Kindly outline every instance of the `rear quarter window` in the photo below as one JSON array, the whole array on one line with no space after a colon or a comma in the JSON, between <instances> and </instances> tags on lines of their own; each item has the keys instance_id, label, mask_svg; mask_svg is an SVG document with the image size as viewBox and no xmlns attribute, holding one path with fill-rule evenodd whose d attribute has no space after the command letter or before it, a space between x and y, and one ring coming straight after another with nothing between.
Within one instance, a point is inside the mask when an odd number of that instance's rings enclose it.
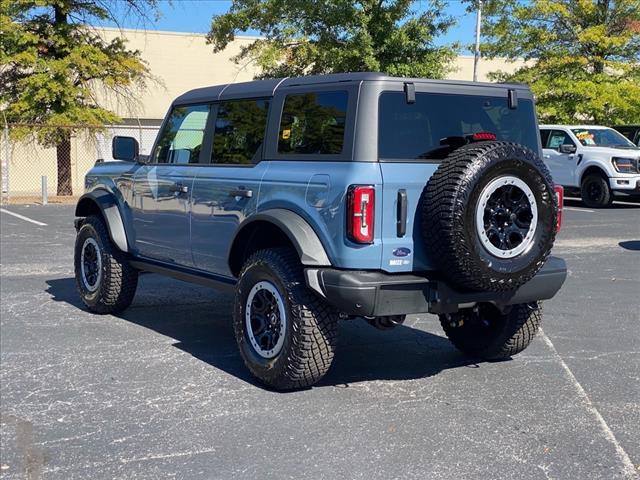
<instances>
[{"instance_id":1,"label":"rear quarter window","mask_svg":"<svg viewBox=\"0 0 640 480\"><path fill-rule=\"evenodd\" d=\"M321 154L332 155L341 154L344 147L344 142L347 112L348 96L347 91L328 91L324 92L296 94L290 94L285 97L278 135L278 154Z\"/></svg>"},{"instance_id":2,"label":"rear quarter window","mask_svg":"<svg viewBox=\"0 0 640 480\"><path fill-rule=\"evenodd\" d=\"M380 95L379 106L379 118L378 153L380 159L415 160L440 160L450 152L446 139L450 137L462 137L480 132L490 132L495 134L498 140L509 141L524 145L538 152L538 132L536 127L533 101L520 98L516 109L509 109L506 94L502 97L427 93L417 93L415 103L407 103L404 92L385 92Z\"/></svg>"}]
</instances>

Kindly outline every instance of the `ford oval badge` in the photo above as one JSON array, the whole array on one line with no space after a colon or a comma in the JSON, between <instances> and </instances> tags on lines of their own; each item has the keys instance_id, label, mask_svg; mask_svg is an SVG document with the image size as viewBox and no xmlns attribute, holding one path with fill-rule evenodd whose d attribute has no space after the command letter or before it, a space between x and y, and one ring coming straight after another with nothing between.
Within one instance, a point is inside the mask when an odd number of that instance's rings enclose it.
<instances>
[{"instance_id":1,"label":"ford oval badge","mask_svg":"<svg viewBox=\"0 0 640 480\"><path fill-rule=\"evenodd\" d=\"M409 255L410 255L411 251L410 249L404 247L400 247L393 250L393 255L397 257L405 257Z\"/></svg>"}]
</instances>

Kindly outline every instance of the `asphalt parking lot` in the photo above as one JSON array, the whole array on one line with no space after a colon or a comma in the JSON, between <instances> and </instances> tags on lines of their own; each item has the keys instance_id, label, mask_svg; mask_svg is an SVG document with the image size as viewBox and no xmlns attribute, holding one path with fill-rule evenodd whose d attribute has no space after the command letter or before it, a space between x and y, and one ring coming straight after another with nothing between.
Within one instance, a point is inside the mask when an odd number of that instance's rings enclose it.
<instances>
[{"instance_id":1,"label":"asphalt parking lot","mask_svg":"<svg viewBox=\"0 0 640 480\"><path fill-rule=\"evenodd\" d=\"M47 225L40 225L0 212L1 246L0 374L1 440L0 478L11 479L303 478L542 479L635 479L640 469L640 205L619 204L608 210L590 210L571 200L554 253L567 259L571 273L560 295L546 303L543 330L525 352L504 363L476 363L459 354L444 337L434 315L413 316L391 332L380 332L361 321L342 322L340 347L333 368L318 387L285 395L265 390L253 382L236 351L230 320L232 297L200 287L151 275L143 275L133 306L119 316L93 316L83 309L75 291L72 269L73 234L73 206L10 206L5 209Z\"/></svg>"}]
</instances>

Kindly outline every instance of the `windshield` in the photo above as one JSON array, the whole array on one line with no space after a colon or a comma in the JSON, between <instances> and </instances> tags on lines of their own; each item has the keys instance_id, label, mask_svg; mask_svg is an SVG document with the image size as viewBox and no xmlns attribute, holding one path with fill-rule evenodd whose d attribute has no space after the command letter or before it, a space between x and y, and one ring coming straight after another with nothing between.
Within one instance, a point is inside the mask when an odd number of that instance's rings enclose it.
<instances>
[{"instance_id":1,"label":"windshield","mask_svg":"<svg viewBox=\"0 0 640 480\"><path fill-rule=\"evenodd\" d=\"M624 147L633 148L636 146L620 133L612 129L598 129L582 128L571 130L583 146Z\"/></svg>"}]
</instances>

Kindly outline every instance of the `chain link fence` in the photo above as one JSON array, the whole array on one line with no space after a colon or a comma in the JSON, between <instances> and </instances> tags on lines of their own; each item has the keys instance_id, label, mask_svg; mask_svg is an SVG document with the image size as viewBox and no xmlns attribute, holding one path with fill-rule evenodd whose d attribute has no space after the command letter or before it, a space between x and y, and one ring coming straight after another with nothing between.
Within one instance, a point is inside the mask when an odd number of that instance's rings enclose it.
<instances>
[{"instance_id":1,"label":"chain link fence","mask_svg":"<svg viewBox=\"0 0 640 480\"><path fill-rule=\"evenodd\" d=\"M3 128L0 152L0 173L2 193L2 204L14 203L73 202L84 192L84 176L95 165L96 161L113 161L111 154L111 146L112 138L117 135L134 137L139 141L141 154L149 154L160 126L113 125L101 129L83 126L74 126L62 127L62 131L69 134L60 136L68 138L51 147L44 146L37 141L39 131L50 127L39 125L9 124ZM31 132L26 138L15 140L18 130Z\"/></svg>"}]
</instances>

